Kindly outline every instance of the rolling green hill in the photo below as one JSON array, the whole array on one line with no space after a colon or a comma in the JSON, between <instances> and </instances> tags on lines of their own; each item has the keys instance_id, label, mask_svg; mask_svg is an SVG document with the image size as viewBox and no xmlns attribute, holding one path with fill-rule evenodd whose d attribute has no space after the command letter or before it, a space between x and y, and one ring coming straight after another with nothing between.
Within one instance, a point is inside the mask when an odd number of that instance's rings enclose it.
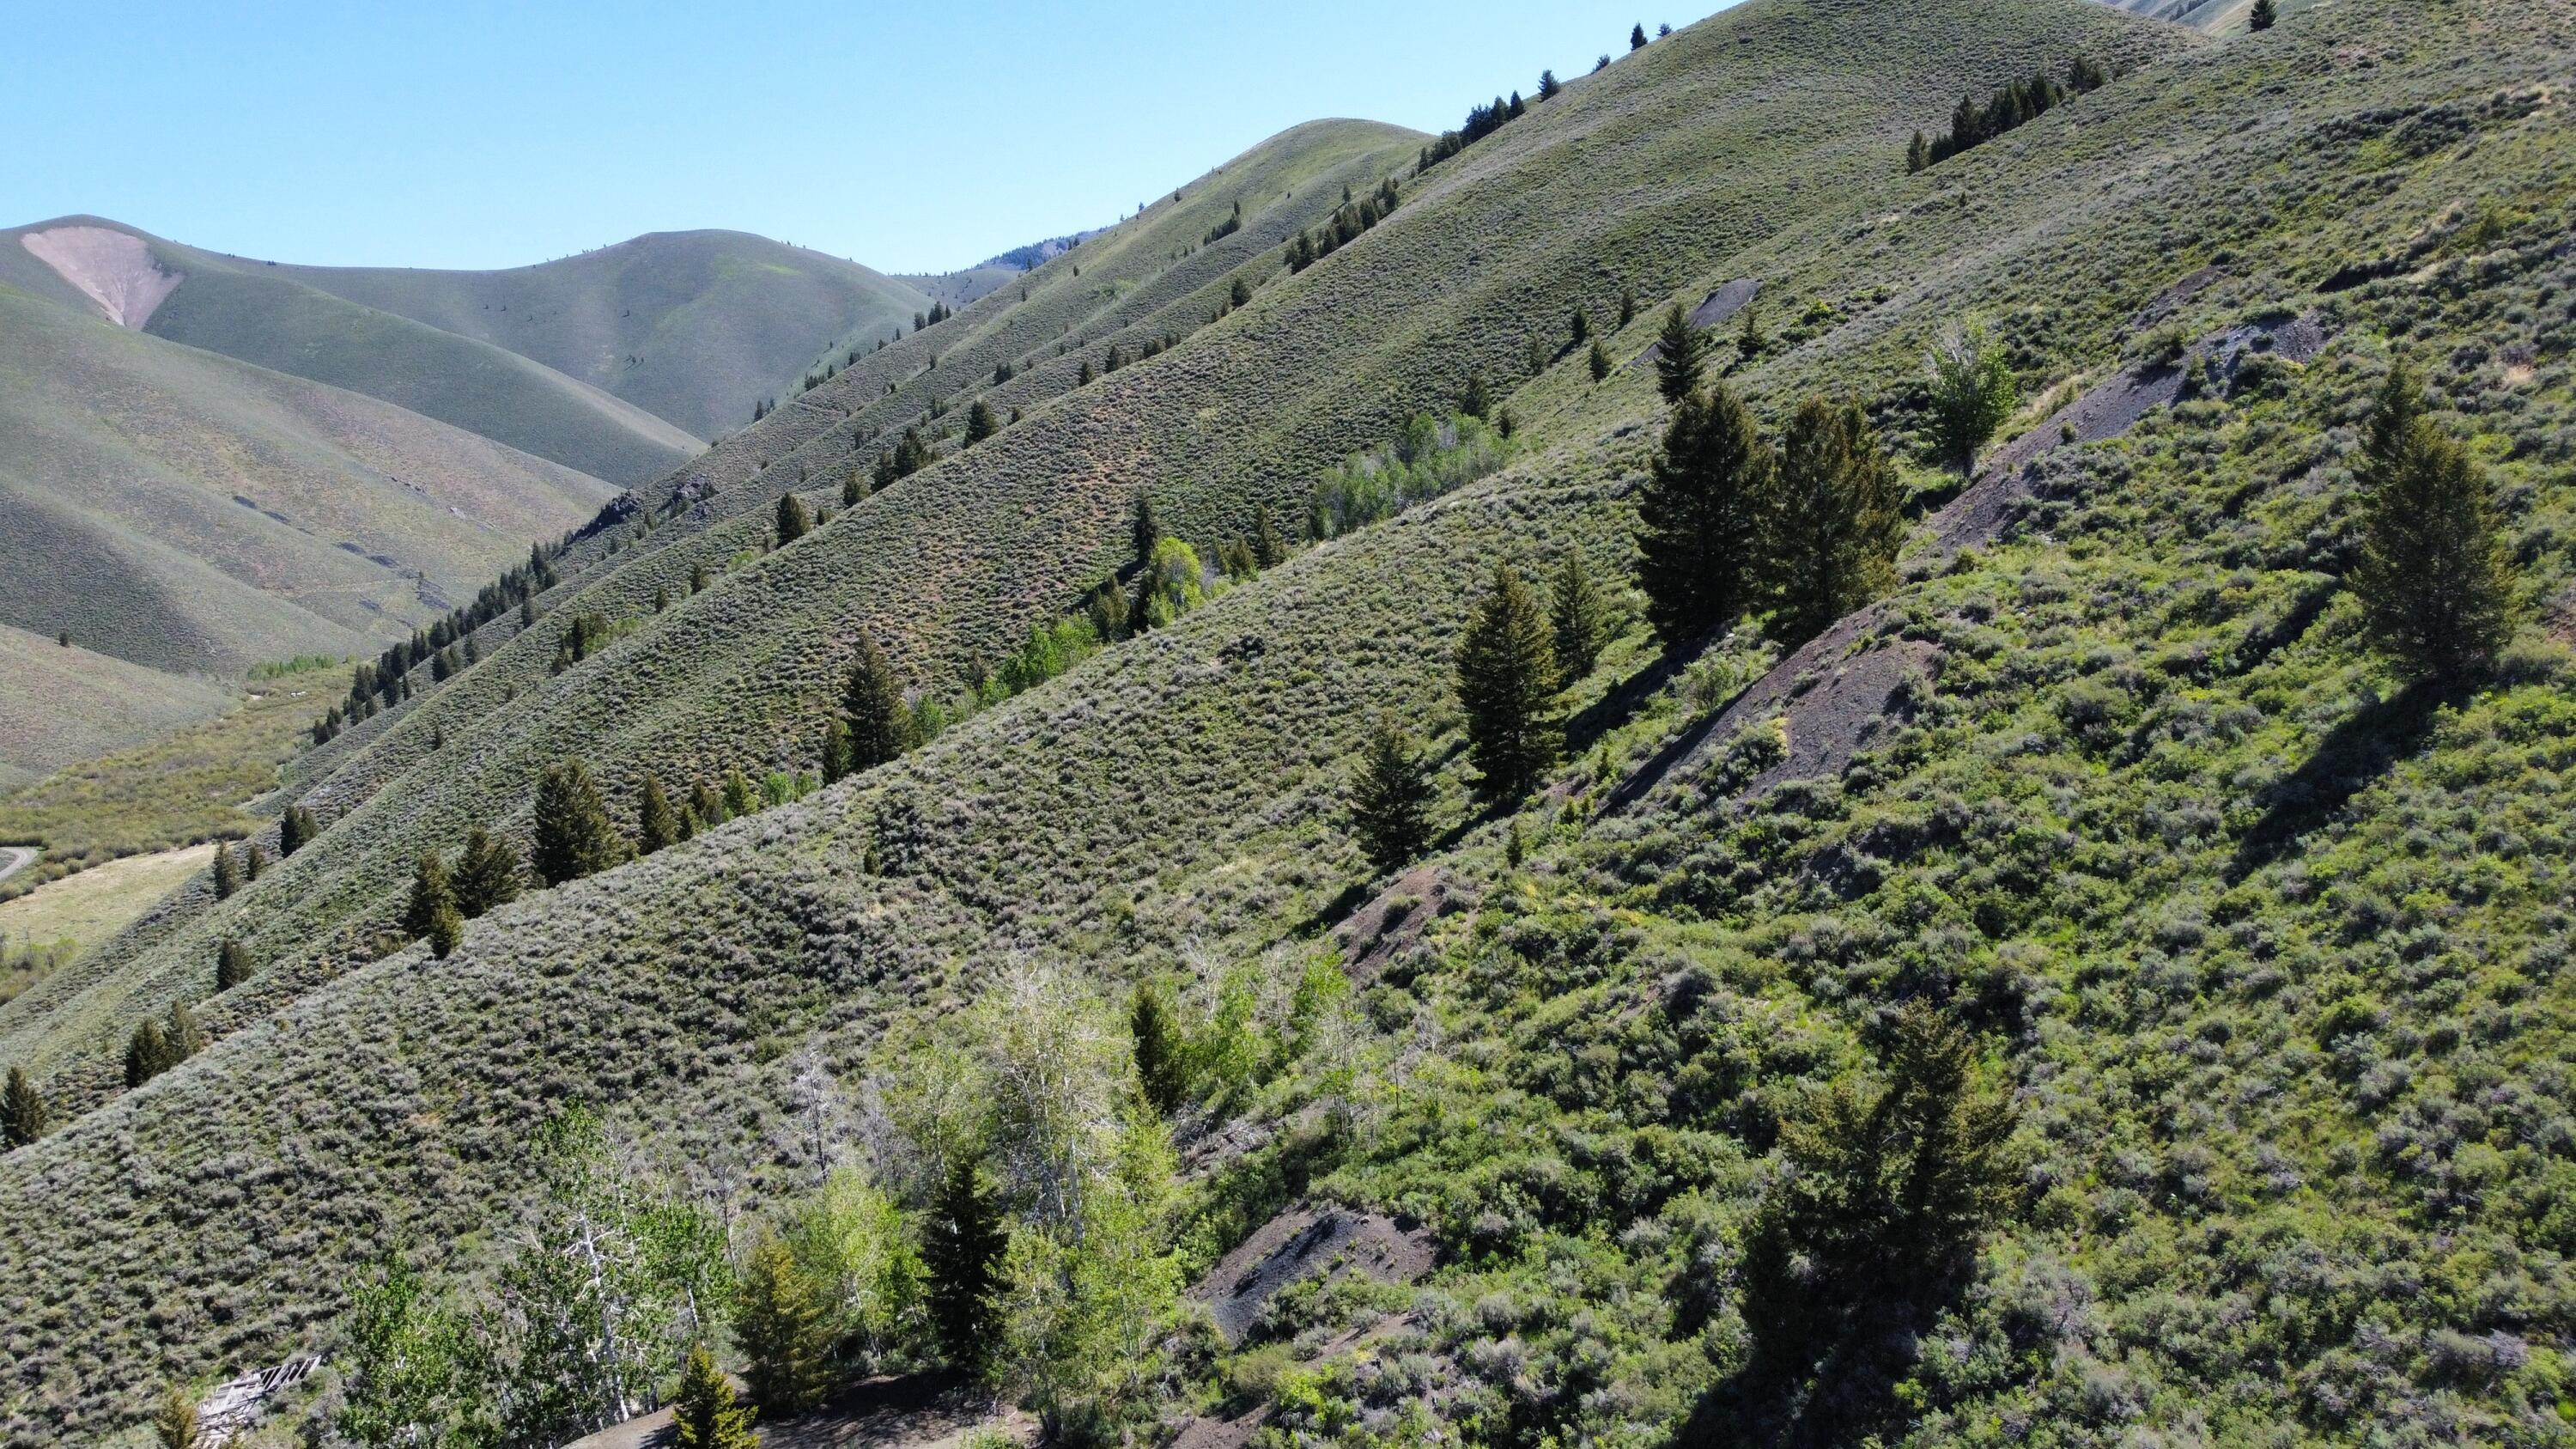
<instances>
[{"instance_id":1,"label":"rolling green hill","mask_svg":"<svg viewBox=\"0 0 2576 1449\"><path fill-rule=\"evenodd\" d=\"M227 691L207 681L154 669L0 624L0 675L10 682L0 690L0 792L17 788L70 764L153 738L196 720L219 714L231 702Z\"/></svg>"},{"instance_id":2,"label":"rolling green hill","mask_svg":"<svg viewBox=\"0 0 2576 1449\"><path fill-rule=\"evenodd\" d=\"M2429 27L2401 7L2344 2L2225 45L2074 0L1752 1L1616 62L1415 179L1417 137L1348 122L1299 129L827 383L642 494L637 515L574 544L532 630L496 619L478 665L313 754L294 789L329 822L321 839L220 904L202 890L0 1007L0 1060L29 1067L71 1120L0 1162L0 1285L13 1438L135 1436L156 1391L347 1343L347 1288L392 1240L466 1302L545 1219L530 1128L572 1102L598 1108L634 1171L711 1210L776 1210L844 1160L922 1209L900 1142L954 1032L1009 1030L971 1005L1035 965L1087 985L1123 1048L1126 987L1168 973L1192 1029L1233 989L1264 1065L1176 1114L1186 1174L1158 1240L1190 1275L1300 1196L1383 1214L1428 1246L1419 1283L1317 1278L1274 1297L1238 1344L1211 1326L1138 1325L1068 1390L1141 1441L1703 1443L2564 1442L2574 1146L2566 1111L2568 678L2570 322L2568 73L2576 14L2563 0L2502 0ZM1469 807L1451 660L1497 563L1623 575L1665 411L1648 368L1590 369L1567 324L1579 307L1632 359L1662 310L1755 279L1766 345L1721 360L1766 427L1817 393L1863 399L1900 449L1918 441L1923 349L1962 317L1991 325L2027 398L2008 459L1951 500L1929 467L1892 591L1793 655L1757 631L1662 653L1633 619L1567 699L1569 758L1528 801ZM477 920L451 956L387 941L412 856L483 823L519 833L542 765L586 755L629 825L639 778L810 768L835 678L866 631L914 687L948 691L1118 564L1136 490L1201 550L1302 505L1317 475L1474 379L1518 424L1501 472L1280 564L867 774ZM1783 1294L1752 1257L1836 1116L1900 1066L1890 1035L1908 1002L1968 1031L2018 1127L1959 1270L1794 1358L1762 1346ZM2438 417L2493 474L2535 622L2495 675L2446 699L2401 690L2362 641L2348 594L2359 426L2395 352L2426 372ZM1436 840L1415 868L1373 879L1347 813L1360 740L1389 712L1430 740ZM1911 177L1904 142L1957 99L2082 55L2123 69L2118 81ZM978 397L1020 420L773 551L759 537L785 488L825 501L905 425L944 430ZM1403 204L1367 235L1291 277L1279 243L1395 173ZM178 1000L215 1040L139 1090L116 1090L116 1050ZM558 641L587 612L633 628L558 672ZM1855 1290L1812 1264L1786 1295L1832 1312ZM220 940L246 942L259 974L209 996ZM1172 347L1102 376L1107 350Z\"/></svg>"},{"instance_id":3,"label":"rolling green hill","mask_svg":"<svg viewBox=\"0 0 2576 1449\"><path fill-rule=\"evenodd\" d=\"M889 278L856 263L738 232L693 231L651 234L543 264L495 272L276 266L274 274L333 295L517 353L634 405L699 437L717 437L748 422L754 402L786 395L824 351L848 340L882 338L928 309L932 298L904 279Z\"/></svg>"},{"instance_id":4,"label":"rolling green hill","mask_svg":"<svg viewBox=\"0 0 2576 1449\"><path fill-rule=\"evenodd\" d=\"M0 290L0 489L15 525L13 567L0 573L0 621L169 672L232 675L259 661L366 651L442 612L528 545L585 519L614 492L602 482L386 404L117 327L9 287Z\"/></svg>"},{"instance_id":5,"label":"rolling green hill","mask_svg":"<svg viewBox=\"0 0 2576 1449\"><path fill-rule=\"evenodd\" d=\"M307 288L270 267L167 242L97 218L70 217L0 233L0 281L81 304L84 290L72 277L109 291L139 274L157 274L160 299L139 311L138 328L173 341L377 398L618 485L640 482L695 453L698 441L684 430L510 351ZM72 276L39 255L38 247L67 260Z\"/></svg>"}]
</instances>

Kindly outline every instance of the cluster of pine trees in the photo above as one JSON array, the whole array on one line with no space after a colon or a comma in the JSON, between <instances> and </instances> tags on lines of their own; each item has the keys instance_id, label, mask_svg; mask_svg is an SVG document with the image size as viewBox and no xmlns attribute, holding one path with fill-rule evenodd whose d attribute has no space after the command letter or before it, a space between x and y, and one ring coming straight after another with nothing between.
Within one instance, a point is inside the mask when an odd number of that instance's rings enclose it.
<instances>
[{"instance_id":1,"label":"cluster of pine trees","mask_svg":"<svg viewBox=\"0 0 2576 1449\"><path fill-rule=\"evenodd\" d=\"M934 301L932 308L926 313L916 312L913 321L916 334L955 315L943 301Z\"/></svg>"},{"instance_id":2,"label":"cluster of pine trees","mask_svg":"<svg viewBox=\"0 0 2576 1449\"><path fill-rule=\"evenodd\" d=\"M1237 200L1233 204L1231 213L1227 219L1208 231L1203 238L1203 244L1212 244L1241 230L1243 219L1241 201Z\"/></svg>"},{"instance_id":3,"label":"cluster of pine trees","mask_svg":"<svg viewBox=\"0 0 2576 1449\"><path fill-rule=\"evenodd\" d=\"M423 663L431 664L434 682L442 682L480 659L473 635L480 626L515 607L521 610L523 622L533 622L535 597L559 582L551 560L561 554L563 545L532 545L528 563L515 567L481 589L473 603L451 612L431 627L389 647L375 660L358 665L347 698L315 722L311 732L314 744L328 743L346 724L360 721L411 696L410 672Z\"/></svg>"},{"instance_id":4,"label":"cluster of pine trees","mask_svg":"<svg viewBox=\"0 0 2576 1449\"><path fill-rule=\"evenodd\" d=\"M1909 146L1907 169L1912 174L2026 123L2071 97L2097 89L2112 78L2103 68L2085 57L2077 57L2070 65L2067 78L2062 84L2042 70L1998 90L1980 107L1971 96L1961 97L1948 130L1935 138L1917 130Z\"/></svg>"},{"instance_id":5,"label":"cluster of pine trees","mask_svg":"<svg viewBox=\"0 0 2576 1449\"><path fill-rule=\"evenodd\" d=\"M1285 256L1292 273L1301 271L1365 233L1397 209L1399 196L1395 180L1388 176L1371 196L1355 200L1347 185L1344 189L1342 203L1332 217L1291 239ZM1237 300L1237 305L1249 300L1248 296Z\"/></svg>"}]
</instances>

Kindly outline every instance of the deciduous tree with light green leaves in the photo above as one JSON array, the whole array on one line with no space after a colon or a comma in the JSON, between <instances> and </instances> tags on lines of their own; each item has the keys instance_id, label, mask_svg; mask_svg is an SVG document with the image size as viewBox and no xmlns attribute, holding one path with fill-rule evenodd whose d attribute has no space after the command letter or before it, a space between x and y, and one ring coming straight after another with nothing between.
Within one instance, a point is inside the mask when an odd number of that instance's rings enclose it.
<instances>
[{"instance_id":1,"label":"deciduous tree with light green leaves","mask_svg":"<svg viewBox=\"0 0 2576 1449\"><path fill-rule=\"evenodd\" d=\"M1940 462L1964 475L1972 474L1978 456L2017 404L2017 387L2002 345L1989 337L1982 323L1972 319L1944 330L1925 356L1930 409L1929 426L1932 448Z\"/></svg>"}]
</instances>

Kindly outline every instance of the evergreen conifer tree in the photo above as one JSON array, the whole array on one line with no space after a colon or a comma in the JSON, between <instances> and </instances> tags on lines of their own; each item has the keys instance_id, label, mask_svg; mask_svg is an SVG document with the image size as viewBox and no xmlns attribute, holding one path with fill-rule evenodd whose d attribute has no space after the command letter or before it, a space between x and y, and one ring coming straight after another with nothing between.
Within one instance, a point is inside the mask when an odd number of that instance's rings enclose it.
<instances>
[{"instance_id":1,"label":"evergreen conifer tree","mask_svg":"<svg viewBox=\"0 0 2576 1449\"><path fill-rule=\"evenodd\" d=\"M229 847L218 840L215 851L212 874L212 887L217 900L226 899L238 889L239 883L237 864Z\"/></svg>"},{"instance_id":2,"label":"evergreen conifer tree","mask_svg":"<svg viewBox=\"0 0 2576 1449\"><path fill-rule=\"evenodd\" d=\"M1558 681L1546 610L1536 593L1509 565L1501 565L1465 633L1457 657L1458 692L1466 715L1470 754L1479 769L1478 793L1491 800L1510 800L1525 795L1562 749L1562 727L1550 708Z\"/></svg>"},{"instance_id":3,"label":"evergreen conifer tree","mask_svg":"<svg viewBox=\"0 0 2576 1449\"><path fill-rule=\"evenodd\" d=\"M689 812L697 818L702 828L710 828L725 823L730 817L723 804L720 796L702 780L693 785Z\"/></svg>"},{"instance_id":4,"label":"evergreen conifer tree","mask_svg":"<svg viewBox=\"0 0 2576 1449\"><path fill-rule=\"evenodd\" d=\"M1289 554L1288 544L1278 528L1269 509L1265 507L1258 511L1255 531L1251 540L1254 562L1262 569L1272 568L1286 561Z\"/></svg>"},{"instance_id":5,"label":"evergreen conifer tree","mask_svg":"<svg viewBox=\"0 0 2576 1449\"><path fill-rule=\"evenodd\" d=\"M655 774L647 771L641 785L638 824L638 853L650 854L677 843L680 838L677 816Z\"/></svg>"},{"instance_id":6,"label":"evergreen conifer tree","mask_svg":"<svg viewBox=\"0 0 2576 1449\"><path fill-rule=\"evenodd\" d=\"M1658 341L1657 370L1659 391L1668 404L1677 404L1696 393L1701 386L1711 345L1705 332L1691 324L1688 313L1678 301L1668 309Z\"/></svg>"},{"instance_id":7,"label":"evergreen conifer tree","mask_svg":"<svg viewBox=\"0 0 2576 1449\"><path fill-rule=\"evenodd\" d=\"M1659 637L1679 647L1732 622L1755 602L1763 572L1764 515L1774 461L1750 414L1722 383L1710 395L1687 395L1676 409L1639 500L1639 583L1647 598L1646 612Z\"/></svg>"},{"instance_id":8,"label":"evergreen conifer tree","mask_svg":"<svg viewBox=\"0 0 2576 1449\"><path fill-rule=\"evenodd\" d=\"M461 942L464 929L464 921L452 897L439 902L431 916L425 936L435 959L447 959Z\"/></svg>"},{"instance_id":9,"label":"evergreen conifer tree","mask_svg":"<svg viewBox=\"0 0 2576 1449\"><path fill-rule=\"evenodd\" d=\"M1894 559L1904 532L1892 478L1877 435L1856 403L1838 405L1812 397L1796 413L1785 435L1778 465L1766 548L1779 624L1786 638L1804 640L1883 593L1894 584Z\"/></svg>"},{"instance_id":10,"label":"evergreen conifer tree","mask_svg":"<svg viewBox=\"0 0 2576 1449\"><path fill-rule=\"evenodd\" d=\"M547 886L558 886L619 864L627 852L612 826L597 788L584 762L574 757L548 766L540 780L535 807L533 866Z\"/></svg>"},{"instance_id":11,"label":"evergreen conifer tree","mask_svg":"<svg viewBox=\"0 0 2576 1449\"><path fill-rule=\"evenodd\" d=\"M1591 344L1588 357L1588 367L1591 377L1596 383L1606 380L1614 369L1614 363L1602 341L1597 338Z\"/></svg>"},{"instance_id":12,"label":"evergreen conifer tree","mask_svg":"<svg viewBox=\"0 0 2576 1449\"><path fill-rule=\"evenodd\" d=\"M417 857L409 896L402 921L406 937L419 940L428 934L437 911L443 906L453 906L454 900L449 874L439 855L435 851L423 853Z\"/></svg>"},{"instance_id":13,"label":"evergreen conifer tree","mask_svg":"<svg viewBox=\"0 0 2576 1449\"><path fill-rule=\"evenodd\" d=\"M149 1020L137 1027L130 1037L124 1060L124 1082L129 1089L140 1087L170 1065L167 1039L161 1024L156 1020Z\"/></svg>"},{"instance_id":14,"label":"evergreen conifer tree","mask_svg":"<svg viewBox=\"0 0 2576 1449\"><path fill-rule=\"evenodd\" d=\"M1570 325L1571 338L1569 348L1582 346L1591 340L1592 328L1587 314L1580 308L1576 308L1571 314Z\"/></svg>"},{"instance_id":15,"label":"evergreen conifer tree","mask_svg":"<svg viewBox=\"0 0 2576 1449\"><path fill-rule=\"evenodd\" d=\"M1571 553L1560 568L1550 589L1552 639L1561 685L1570 686L1591 674L1609 637L1608 605L1580 553Z\"/></svg>"},{"instance_id":16,"label":"evergreen conifer tree","mask_svg":"<svg viewBox=\"0 0 2576 1449\"><path fill-rule=\"evenodd\" d=\"M1151 983L1139 983L1133 993L1130 1015L1131 1038L1140 1087L1147 1102L1158 1112L1169 1116L1185 1102L1189 1085L1185 1059L1185 1043L1173 1010L1161 991Z\"/></svg>"},{"instance_id":17,"label":"evergreen conifer tree","mask_svg":"<svg viewBox=\"0 0 2576 1449\"><path fill-rule=\"evenodd\" d=\"M2491 482L2469 452L2424 412L2422 385L2401 361L2384 381L2367 423L2358 475L2363 486L2360 552L2350 578L2363 606L2364 629L2373 644L2413 677L2452 681L2473 674L2509 641L2517 620L2514 565L2505 547Z\"/></svg>"},{"instance_id":18,"label":"evergreen conifer tree","mask_svg":"<svg viewBox=\"0 0 2576 1449\"><path fill-rule=\"evenodd\" d=\"M469 921L517 898L520 890L520 862L512 844L478 826L471 827L450 880L451 893L460 914Z\"/></svg>"},{"instance_id":19,"label":"evergreen conifer tree","mask_svg":"<svg viewBox=\"0 0 2576 1449\"><path fill-rule=\"evenodd\" d=\"M750 780L739 767L732 767L725 774L721 793L729 816L740 817L753 813L761 807Z\"/></svg>"},{"instance_id":20,"label":"evergreen conifer tree","mask_svg":"<svg viewBox=\"0 0 2576 1449\"><path fill-rule=\"evenodd\" d=\"M265 855L256 841L244 840L238 847L240 859L240 875L245 884L258 879L265 865Z\"/></svg>"},{"instance_id":21,"label":"evergreen conifer tree","mask_svg":"<svg viewBox=\"0 0 2576 1449\"><path fill-rule=\"evenodd\" d=\"M1088 607L1095 631L1103 643L1114 642L1127 636L1129 622L1127 600L1113 578L1104 581L1092 591Z\"/></svg>"},{"instance_id":22,"label":"evergreen conifer tree","mask_svg":"<svg viewBox=\"0 0 2576 1449\"><path fill-rule=\"evenodd\" d=\"M852 773L867 771L898 757L910 746L909 713L890 664L871 636L863 636L845 682L843 706L850 737L849 765Z\"/></svg>"},{"instance_id":23,"label":"evergreen conifer tree","mask_svg":"<svg viewBox=\"0 0 2576 1449\"><path fill-rule=\"evenodd\" d=\"M953 1156L936 1189L923 1233L930 1314L937 1339L949 1366L971 1376L982 1372L999 1326L994 1294L1000 1286L998 1268L1007 1237L997 1203L984 1185L978 1160L963 1153Z\"/></svg>"},{"instance_id":24,"label":"evergreen conifer tree","mask_svg":"<svg viewBox=\"0 0 2576 1449\"><path fill-rule=\"evenodd\" d=\"M0 1088L0 1150L14 1149L34 1142L44 1134L47 1126L47 1111L41 1096L22 1066L12 1066L7 1075L5 1088Z\"/></svg>"},{"instance_id":25,"label":"evergreen conifer tree","mask_svg":"<svg viewBox=\"0 0 2576 1449\"><path fill-rule=\"evenodd\" d=\"M2261 32L2272 28L2279 18L2275 0L2255 0L2249 15L2249 29L2253 32Z\"/></svg>"},{"instance_id":26,"label":"evergreen conifer tree","mask_svg":"<svg viewBox=\"0 0 2576 1449\"><path fill-rule=\"evenodd\" d=\"M1414 861L1430 841L1428 809L1434 794L1428 766L1413 736L1391 715L1378 719L1363 747L1360 771L1353 788L1352 828L1377 875L1387 875Z\"/></svg>"},{"instance_id":27,"label":"evergreen conifer tree","mask_svg":"<svg viewBox=\"0 0 2576 1449\"><path fill-rule=\"evenodd\" d=\"M801 499L793 491L781 495L775 510L774 529L778 545L783 546L801 537L809 530L811 523L810 517Z\"/></svg>"},{"instance_id":28,"label":"evergreen conifer tree","mask_svg":"<svg viewBox=\"0 0 2576 1449\"><path fill-rule=\"evenodd\" d=\"M1632 28L1630 40L1632 51L1645 48L1648 43L1648 39L1641 23Z\"/></svg>"},{"instance_id":29,"label":"evergreen conifer tree","mask_svg":"<svg viewBox=\"0 0 2576 1449\"><path fill-rule=\"evenodd\" d=\"M1930 165L1930 148L1924 132L1918 129L1914 133L1908 150L1907 167L1908 174L1920 173Z\"/></svg>"},{"instance_id":30,"label":"evergreen conifer tree","mask_svg":"<svg viewBox=\"0 0 2576 1449\"><path fill-rule=\"evenodd\" d=\"M1463 416L1484 420L1490 415L1493 404L1481 374L1471 374L1458 403L1458 412Z\"/></svg>"},{"instance_id":31,"label":"evergreen conifer tree","mask_svg":"<svg viewBox=\"0 0 2576 1449\"><path fill-rule=\"evenodd\" d=\"M215 982L217 992L226 991L248 979L252 973L251 960L246 946L238 940L227 939L220 944L217 955Z\"/></svg>"},{"instance_id":32,"label":"evergreen conifer tree","mask_svg":"<svg viewBox=\"0 0 2576 1449\"><path fill-rule=\"evenodd\" d=\"M734 1334L747 1359L745 1378L755 1402L771 1415L790 1415L817 1403L825 1387L825 1335L818 1295L800 1272L790 1248L775 1235L764 1231L751 1249L737 1286L733 1319Z\"/></svg>"},{"instance_id":33,"label":"evergreen conifer tree","mask_svg":"<svg viewBox=\"0 0 2576 1449\"><path fill-rule=\"evenodd\" d=\"M734 1389L703 1344L692 1346L684 1360L673 1405L673 1449L758 1449L758 1437L751 1427L755 1411L737 1403Z\"/></svg>"},{"instance_id":34,"label":"evergreen conifer tree","mask_svg":"<svg viewBox=\"0 0 2576 1449\"><path fill-rule=\"evenodd\" d=\"M970 407L966 422L964 445L971 446L992 436L1000 430L999 419L988 402L978 398Z\"/></svg>"},{"instance_id":35,"label":"evergreen conifer tree","mask_svg":"<svg viewBox=\"0 0 2576 1449\"><path fill-rule=\"evenodd\" d=\"M1140 568L1148 566L1162 535L1160 524L1149 497L1140 491L1136 496L1131 514L1131 550L1134 563Z\"/></svg>"}]
</instances>

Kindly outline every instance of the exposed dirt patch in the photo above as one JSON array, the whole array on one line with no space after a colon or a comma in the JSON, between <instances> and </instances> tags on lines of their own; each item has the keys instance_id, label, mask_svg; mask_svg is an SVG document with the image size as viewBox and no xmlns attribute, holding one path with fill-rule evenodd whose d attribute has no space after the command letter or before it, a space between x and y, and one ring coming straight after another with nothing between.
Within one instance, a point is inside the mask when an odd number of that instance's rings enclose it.
<instances>
[{"instance_id":1,"label":"exposed dirt patch","mask_svg":"<svg viewBox=\"0 0 2576 1449\"><path fill-rule=\"evenodd\" d=\"M104 227L69 226L22 234L21 245L94 301L109 320L130 330L140 331L156 309L184 280L184 274L164 270L142 238Z\"/></svg>"},{"instance_id":2,"label":"exposed dirt patch","mask_svg":"<svg viewBox=\"0 0 2576 1449\"><path fill-rule=\"evenodd\" d=\"M1757 295L1762 285L1760 279L1744 278L1727 282L1712 292L1692 310L1688 319L1693 327L1703 331L1710 330L1730 319ZM1631 361L1630 368L1648 364L1661 357L1661 343L1651 345Z\"/></svg>"},{"instance_id":3,"label":"exposed dirt patch","mask_svg":"<svg viewBox=\"0 0 2576 1449\"><path fill-rule=\"evenodd\" d=\"M1390 960L1422 937L1432 920L1442 914L1452 898L1447 874L1435 864L1422 864L1406 871L1332 931L1354 980L1363 983L1374 979Z\"/></svg>"},{"instance_id":4,"label":"exposed dirt patch","mask_svg":"<svg viewBox=\"0 0 2576 1449\"><path fill-rule=\"evenodd\" d=\"M2128 319L2125 330L2133 333L2156 325L2172 314L2181 304L2205 290L2225 275L2217 266L2205 266L2177 280Z\"/></svg>"},{"instance_id":5,"label":"exposed dirt patch","mask_svg":"<svg viewBox=\"0 0 2576 1449\"><path fill-rule=\"evenodd\" d=\"M1299 1204L1274 1217L1223 1258L1187 1294L1207 1306L1228 1343L1240 1343L1271 1298L1292 1283L1314 1276L1338 1278L1357 1271L1386 1282L1411 1283L1428 1273L1436 1256L1427 1230L1404 1231L1390 1218L1329 1204Z\"/></svg>"}]
</instances>

